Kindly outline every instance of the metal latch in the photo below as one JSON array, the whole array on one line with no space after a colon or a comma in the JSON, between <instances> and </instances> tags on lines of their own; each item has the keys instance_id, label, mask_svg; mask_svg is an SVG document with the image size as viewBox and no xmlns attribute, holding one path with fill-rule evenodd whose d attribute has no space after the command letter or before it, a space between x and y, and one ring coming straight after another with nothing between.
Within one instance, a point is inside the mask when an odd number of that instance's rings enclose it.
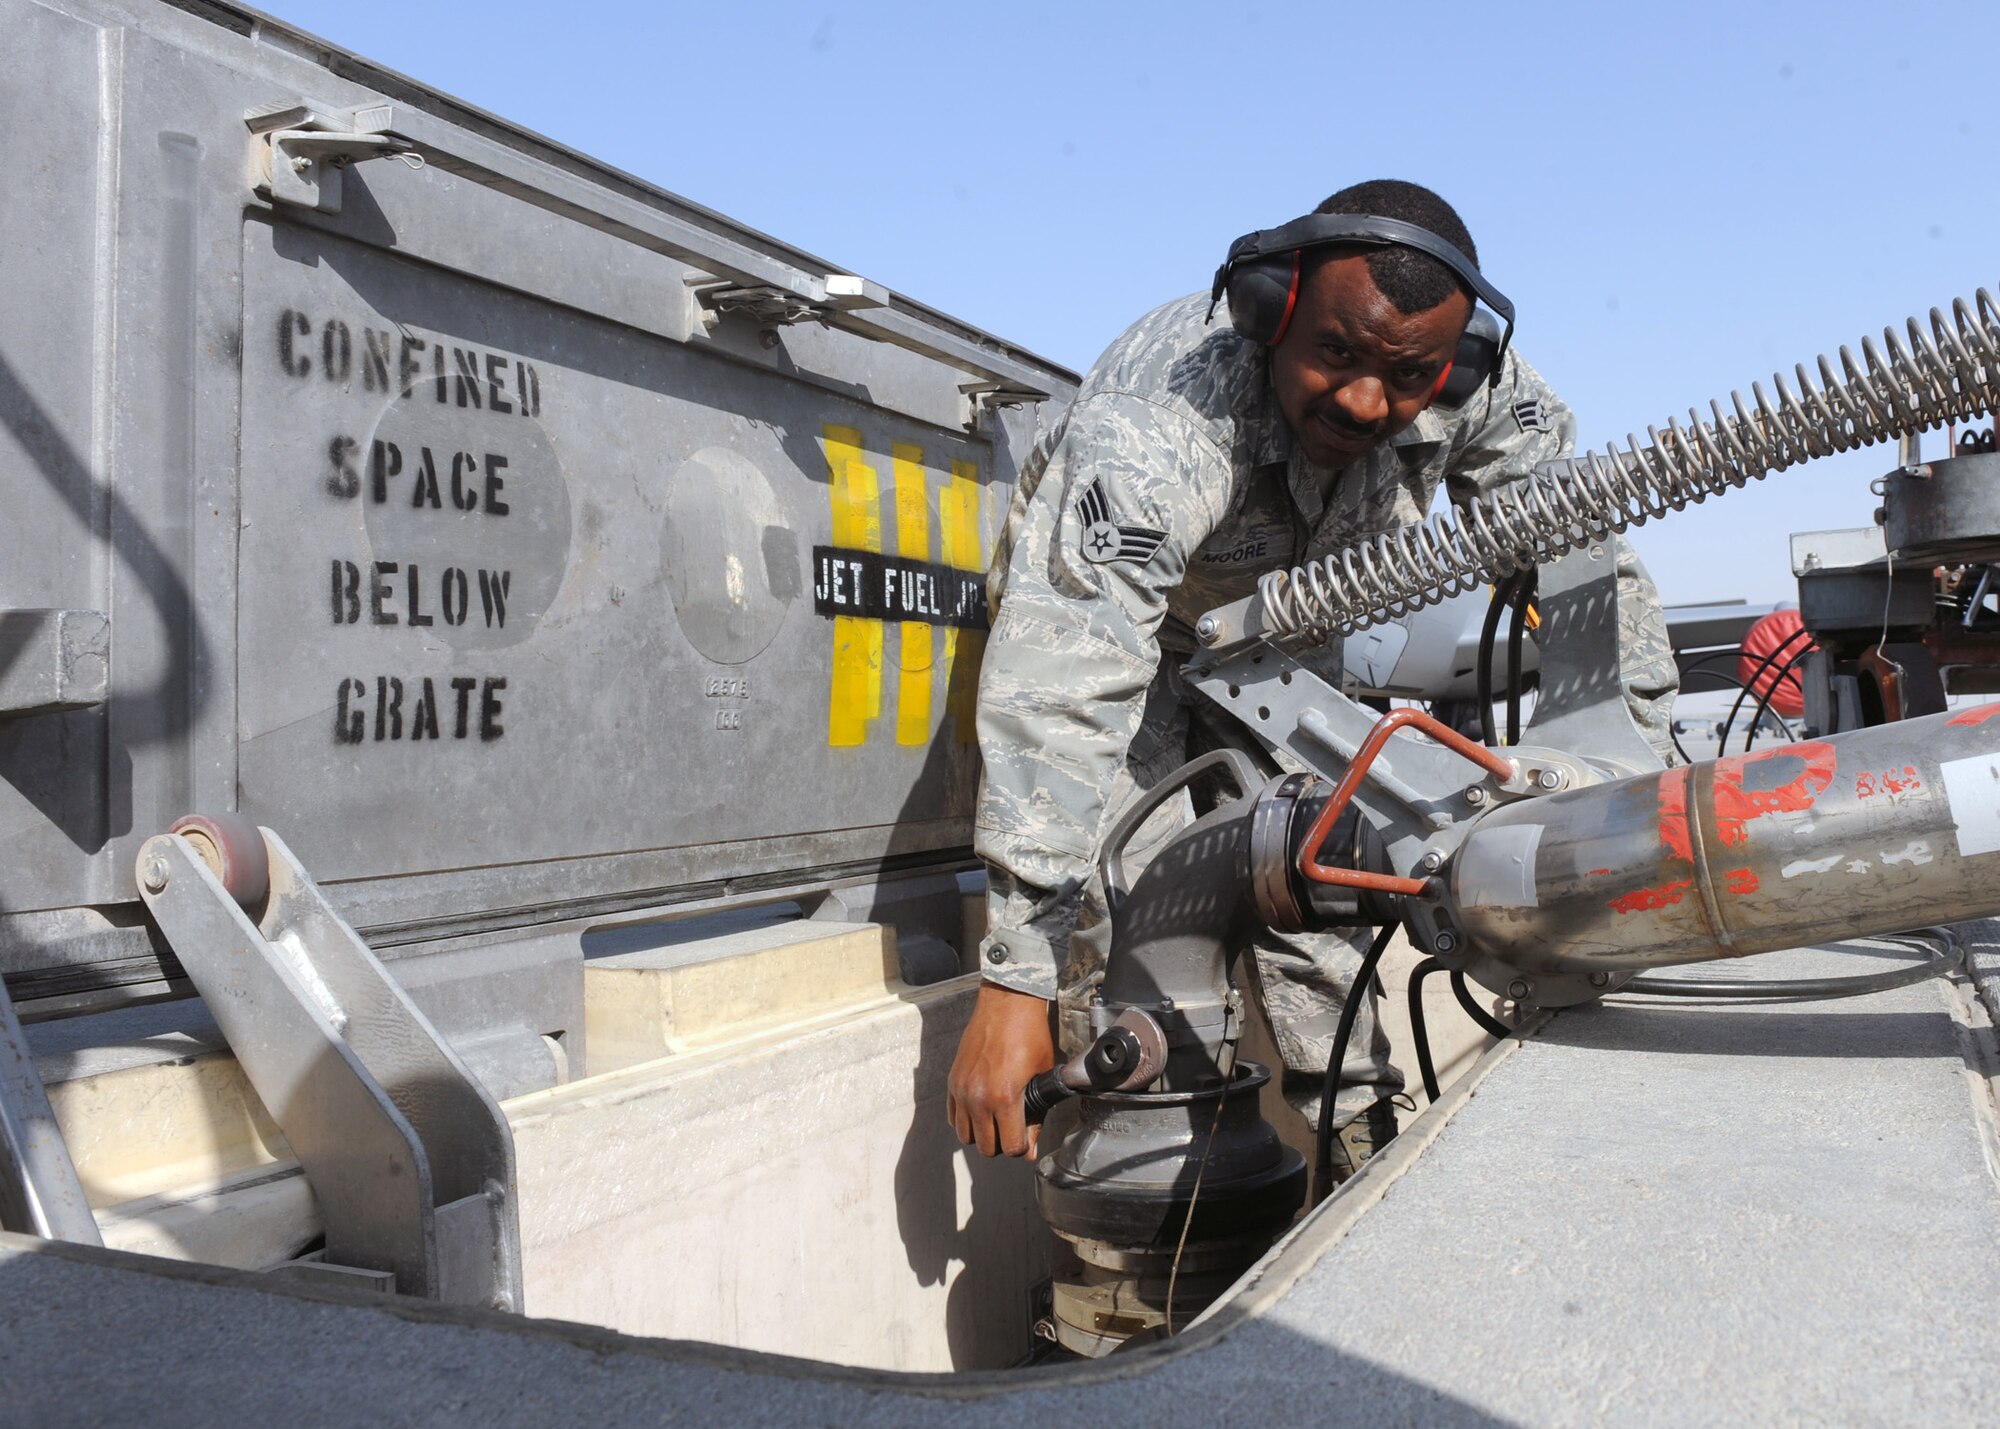
<instances>
[{"instance_id":1,"label":"metal latch","mask_svg":"<svg viewBox=\"0 0 2000 1429\"><path fill-rule=\"evenodd\" d=\"M983 381L959 385L959 391L967 401L969 410L963 425L968 432L977 432L983 419L988 418L1001 409L1014 409L1048 400L1049 394L1038 389L1004 381Z\"/></svg>"},{"instance_id":2,"label":"metal latch","mask_svg":"<svg viewBox=\"0 0 2000 1429\"><path fill-rule=\"evenodd\" d=\"M371 158L398 157L418 168L424 162L411 143L388 133L393 121L393 105L383 104L348 110L302 102L273 109L247 111L245 119L254 136L251 154L251 187L272 202L332 213L341 211L342 173L348 165Z\"/></svg>"},{"instance_id":3,"label":"metal latch","mask_svg":"<svg viewBox=\"0 0 2000 1429\"><path fill-rule=\"evenodd\" d=\"M696 296L703 307L713 314L744 314L765 327L785 326L810 321L826 323L839 313L887 306L888 292L879 285L856 275L839 273L808 279L804 293L772 286L705 281L697 285Z\"/></svg>"}]
</instances>

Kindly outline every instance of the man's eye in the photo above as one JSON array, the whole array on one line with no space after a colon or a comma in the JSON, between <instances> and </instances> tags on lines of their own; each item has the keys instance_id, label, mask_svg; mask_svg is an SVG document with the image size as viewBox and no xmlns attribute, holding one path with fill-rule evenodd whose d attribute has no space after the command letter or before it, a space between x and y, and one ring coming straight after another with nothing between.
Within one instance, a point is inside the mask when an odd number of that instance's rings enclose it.
<instances>
[{"instance_id":1,"label":"man's eye","mask_svg":"<svg viewBox=\"0 0 2000 1429\"><path fill-rule=\"evenodd\" d=\"M1322 346L1322 353L1331 360L1340 361L1347 361L1351 356L1351 349L1344 344L1333 342L1324 342Z\"/></svg>"},{"instance_id":2,"label":"man's eye","mask_svg":"<svg viewBox=\"0 0 2000 1429\"><path fill-rule=\"evenodd\" d=\"M1428 369L1417 367L1405 367L1397 371L1395 375L1399 384L1406 387L1415 387L1427 384L1434 376Z\"/></svg>"}]
</instances>

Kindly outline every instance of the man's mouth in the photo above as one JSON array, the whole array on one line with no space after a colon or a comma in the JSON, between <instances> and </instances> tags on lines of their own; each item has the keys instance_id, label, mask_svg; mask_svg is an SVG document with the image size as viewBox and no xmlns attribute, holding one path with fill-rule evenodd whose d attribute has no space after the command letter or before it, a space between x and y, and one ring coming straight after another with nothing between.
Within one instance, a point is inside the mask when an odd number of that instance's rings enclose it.
<instances>
[{"instance_id":1,"label":"man's mouth","mask_svg":"<svg viewBox=\"0 0 2000 1429\"><path fill-rule=\"evenodd\" d=\"M1358 452L1371 447L1379 441L1380 428L1358 427L1320 413L1313 419L1325 444L1344 452Z\"/></svg>"}]
</instances>

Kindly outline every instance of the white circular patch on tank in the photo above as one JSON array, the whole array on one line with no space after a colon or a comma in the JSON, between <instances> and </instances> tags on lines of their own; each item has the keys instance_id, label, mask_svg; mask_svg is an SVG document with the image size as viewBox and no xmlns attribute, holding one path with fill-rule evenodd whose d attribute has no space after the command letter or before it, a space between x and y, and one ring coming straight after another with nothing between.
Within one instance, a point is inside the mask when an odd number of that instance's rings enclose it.
<instances>
[{"instance_id":1,"label":"white circular patch on tank","mask_svg":"<svg viewBox=\"0 0 2000 1429\"><path fill-rule=\"evenodd\" d=\"M569 488L559 459L539 419L504 415L469 431L462 415L408 402L389 407L353 459L373 566L360 574L358 620L424 628L425 635L461 651L509 647L527 638L557 598L570 562L572 534Z\"/></svg>"},{"instance_id":2,"label":"white circular patch on tank","mask_svg":"<svg viewBox=\"0 0 2000 1429\"><path fill-rule=\"evenodd\" d=\"M698 450L668 477L664 491L665 518L661 535L662 571L677 620L690 644L703 656L722 664L745 664L769 646L803 583L799 546L788 510L761 469L738 452L720 446Z\"/></svg>"}]
</instances>

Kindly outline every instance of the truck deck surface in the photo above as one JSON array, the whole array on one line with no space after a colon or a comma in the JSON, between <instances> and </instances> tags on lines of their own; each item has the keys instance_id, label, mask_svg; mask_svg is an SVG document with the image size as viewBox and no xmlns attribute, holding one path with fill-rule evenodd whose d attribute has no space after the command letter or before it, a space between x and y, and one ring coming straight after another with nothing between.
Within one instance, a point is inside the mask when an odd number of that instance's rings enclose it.
<instances>
[{"instance_id":1,"label":"truck deck surface","mask_svg":"<svg viewBox=\"0 0 2000 1429\"><path fill-rule=\"evenodd\" d=\"M700 1421L1032 1424L1116 1416L1154 1422L1459 1422L1976 1421L2000 1358L1974 1307L2000 1293L2000 1190L1995 1184L1991 1037L1979 986L2000 967L2000 938L1989 923L1970 931L1970 976L1847 1001L1753 1006L1618 1003L1559 1014L1522 1041L1505 1043L1382 1158L1282 1243L1242 1292L1175 1344L1069 1369L958 1376L896 1376L396 1300L362 1303L270 1285L254 1276L0 1236L0 1361L10 1414L38 1424L142 1417L156 1424L261 1420L393 1423L579 1421L612 1424ZM1746 976L1825 976L1870 960L1812 950L1760 958Z\"/></svg>"}]
</instances>

